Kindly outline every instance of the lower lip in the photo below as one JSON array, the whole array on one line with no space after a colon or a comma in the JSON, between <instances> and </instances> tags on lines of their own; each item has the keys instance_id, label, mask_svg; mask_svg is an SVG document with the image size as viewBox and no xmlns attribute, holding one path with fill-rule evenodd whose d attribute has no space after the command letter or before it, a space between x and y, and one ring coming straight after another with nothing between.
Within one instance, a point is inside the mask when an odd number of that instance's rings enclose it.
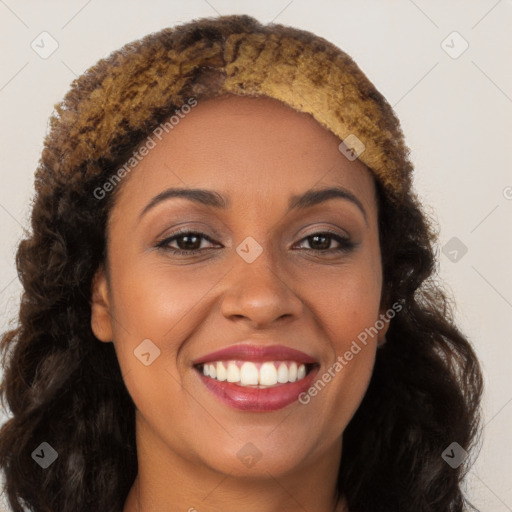
<instances>
[{"instance_id":1,"label":"lower lip","mask_svg":"<svg viewBox=\"0 0 512 512\"><path fill-rule=\"evenodd\" d=\"M318 371L318 367L314 366L310 372L301 380L291 383L282 384L278 386L266 388L245 387L225 381L220 381L207 377L198 370L198 374L209 391L210 391L223 402L232 407L241 410L255 412L264 412L277 410L285 407L298 400L299 395L304 392L310 387L313 380Z\"/></svg>"}]
</instances>

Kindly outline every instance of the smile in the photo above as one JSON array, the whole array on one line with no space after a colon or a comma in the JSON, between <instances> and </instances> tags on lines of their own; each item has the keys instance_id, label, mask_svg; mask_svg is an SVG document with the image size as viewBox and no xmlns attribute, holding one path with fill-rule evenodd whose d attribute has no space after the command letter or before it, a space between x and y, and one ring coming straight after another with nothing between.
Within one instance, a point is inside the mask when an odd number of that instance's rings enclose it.
<instances>
[{"instance_id":1,"label":"smile","mask_svg":"<svg viewBox=\"0 0 512 512\"><path fill-rule=\"evenodd\" d=\"M280 345L265 346L245 343L231 346L204 356L193 361L193 367L207 390L223 403L235 409L254 412L267 412L283 408L297 401L300 394L309 388L320 366L316 359L300 351Z\"/></svg>"}]
</instances>

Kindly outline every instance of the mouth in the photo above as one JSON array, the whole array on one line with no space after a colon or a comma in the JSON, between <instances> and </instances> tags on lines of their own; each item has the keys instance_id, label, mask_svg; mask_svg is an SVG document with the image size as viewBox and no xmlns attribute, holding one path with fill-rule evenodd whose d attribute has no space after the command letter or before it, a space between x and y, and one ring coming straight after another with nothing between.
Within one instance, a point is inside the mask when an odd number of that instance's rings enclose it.
<instances>
[{"instance_id":1,"label":"mouth","mask_svg":"<svg viewBox=\"0 0 512 512\"><path fill-rule=\"evenodd\" d=\"M207 390L223 403L240 410L256 412L266 412L280 409L298 400L300 394L309 388L320 367L319 363L307 354L281 346L262 347L255 345L237 345L208 355L193 363L193 367Z\"/></svg>"}]
</instances>

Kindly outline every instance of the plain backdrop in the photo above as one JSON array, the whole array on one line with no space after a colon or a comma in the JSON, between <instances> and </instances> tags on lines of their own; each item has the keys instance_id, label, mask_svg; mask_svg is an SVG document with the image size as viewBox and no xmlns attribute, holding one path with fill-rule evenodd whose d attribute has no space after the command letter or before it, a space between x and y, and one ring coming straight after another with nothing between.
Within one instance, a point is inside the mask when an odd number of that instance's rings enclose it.
<instances>
[{"instance_id":1,"label":"plain backdrop","mask_svg":"<svg viewBox=\"0 0 512 512\"><path fill-rule=\"evenodd\" d=\"M0 59L0 240L0 328L3 332L15 321L21 289L14 265L15 249L28 223L35 171L53 105L61 100L73 79L112 51L151 32L199 17L246 12L262 22L274 22L309 30L329 40L348 53L393 106L401 122L415 168L415 186L428 211L435 215L439 226L439 276L454 298L458 323L474 345L485 371L484 432L480 454L467 479L468 494L481 511L498 512L512 511L512 377L512 229L512 74L511 1L397 0L393 1L275 0L241 1L227 0L153 1L76 0L43 2L12 0L0 0L0 38L2 51ZM55 52L44 59L30 45L46 32L59 44Z\"/></svg>"}]
</instances>

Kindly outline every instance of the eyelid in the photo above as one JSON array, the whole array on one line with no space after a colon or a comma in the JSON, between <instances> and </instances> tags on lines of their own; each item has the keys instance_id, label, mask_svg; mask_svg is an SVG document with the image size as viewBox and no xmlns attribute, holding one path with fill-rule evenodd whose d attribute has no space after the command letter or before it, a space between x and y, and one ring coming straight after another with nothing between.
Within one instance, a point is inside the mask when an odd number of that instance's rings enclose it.
<instances>
[{"instance_id":1,"label":"eyelid","mask_svg":"<svg viewBox=\"0 0 512 512\"><path fill-rule=\"evenodd\" d=\"M319 226L318 224L314 224L306 227L304 233L300 233L303 231L299 230L295 236L296 237L300 237L300 239L320 233L327 233L346 238L350 238L349 233L345 230L341 228L332 226ZM311 226L315 226L311 228L311 232L308 231Z\"/></svg>"},{"instance_id":2,"label":"eyelid","mask_svg":"<svg viewBox=\"0 0 512 512\"><path fill-rule=\"evenodd\" d=\"M189 233L191 232L203 234L206 236L215 237L219 237L221 236L214 227L212 227L209 223L192 219L174 224L171 226L167 225L164 230L159 232L156 236L156 238L161 240L181 233ZM211 232L211 236L207 234Z\"/></svg>"}]
</instances>

